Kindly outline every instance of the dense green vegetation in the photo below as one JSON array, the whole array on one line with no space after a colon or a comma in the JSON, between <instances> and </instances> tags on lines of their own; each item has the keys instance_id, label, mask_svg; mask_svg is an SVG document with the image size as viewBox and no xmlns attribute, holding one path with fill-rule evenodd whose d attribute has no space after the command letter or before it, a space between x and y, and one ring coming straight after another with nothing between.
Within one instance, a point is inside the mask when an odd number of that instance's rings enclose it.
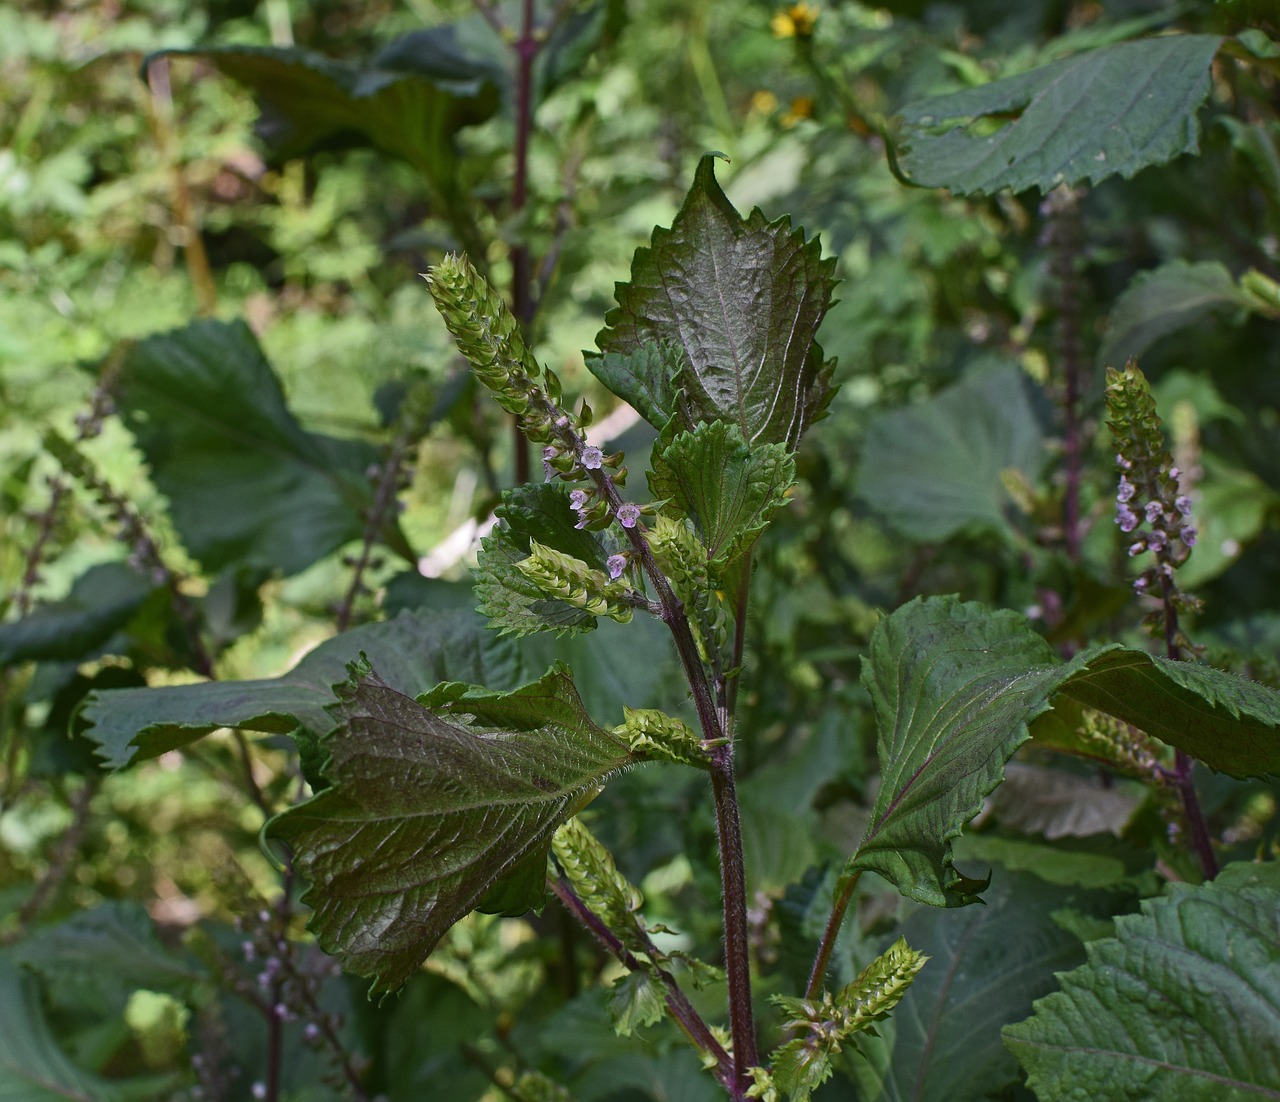
<instances>
[{"instance_id":1,"label":"dense green vegetation","mask_svg":"<svg viewBox=\"0 0 1280 1102\"><path fill-rule=\"evenodd\" d=\"M16 3L0 9L0 1093L2 1100L664 1099L1280 1098L1280 873L1276 873L1280 755L1280 22L1262 2L791 4L611 0Z\"/></svg>"}]
</instances>

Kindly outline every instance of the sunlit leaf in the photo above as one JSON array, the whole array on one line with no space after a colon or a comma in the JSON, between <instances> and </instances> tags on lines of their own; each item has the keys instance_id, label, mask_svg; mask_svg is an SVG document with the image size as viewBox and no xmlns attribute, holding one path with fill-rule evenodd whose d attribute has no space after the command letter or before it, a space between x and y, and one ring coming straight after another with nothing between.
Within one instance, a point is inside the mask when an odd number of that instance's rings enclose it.
<instances>
[{"instance_id":1,"label":"sunlit leaf","mask_svg":"<svg viewBox=\"0 0 1280 1102\"><path fill-rule=\"evenodd\" d=\"M1088 963L1060 977L1060 990L1038 1001L1030 1018L1003 1031L1006 1043L1027 1071L1030 1084L1041 1098L1096 1097L1139 1097L1160 1102L1232 1102L1280 1096L1280 867L1274 863L1230 865L1215 881L1204 885L1170 884L1165 897L1144 902L1141 915L1123 916L1116 921L1116 936L1088 944Z\"/></svg>"},{"instance_id":2,"label":"sunlit leaf","mask_svg":"<svg viewBox=\"0 0 1280 1102\"><path fill-rule=\"evenodd\" d=\"M323 741L330 788L271 820L269 834L293 847L295 866L311 885L303 898L314 910L308 925L326 951L339 955L349 971L374 978L374 991L395 990L411 976L447 930L482 900L494 883L536 853L544 859L554 831L630 758L626 747L590 721L565 670L556 668L535 683L507 694L445 683L416 700L391 689L361 663L332 710L338 725Z\"/></svg>"},{"instance_id":3,"label":"sunlit leaf","mask_svg":"<svg viewBox=\"0 0 1280 1102\"><path fill-rule=\"evenodd\" d=\"M1112 44L983 85L913 103L899 111L905 125L901 162L905 173L922 186L946 188L958 194L989 194L1005 187L1017 192L1034 186L1045 192L1061 184L1096 183L1116 173L1129 178L1141 169L1198 149L1199 125L1195 114L1210 92L1210 67L1222 39L1207 35L1176 35Z\"/></svg>"}]
</instances>

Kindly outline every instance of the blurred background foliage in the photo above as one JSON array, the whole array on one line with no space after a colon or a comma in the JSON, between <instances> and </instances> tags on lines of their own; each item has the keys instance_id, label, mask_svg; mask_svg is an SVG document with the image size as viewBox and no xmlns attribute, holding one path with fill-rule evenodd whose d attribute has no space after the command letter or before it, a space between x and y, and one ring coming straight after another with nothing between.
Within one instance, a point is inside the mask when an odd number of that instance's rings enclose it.
<instances>
[{"instance_id":1,"label":"blurred background foliage","mask_svg":"<svg viewBox=\"0 0 1280 1102\"><path fill-rule=\"evenodd\" d=\"M418 276L447 249L468 243L497 286L511 288L522 249L533 261L532 331L539 357L594 408L639 475L649 437L588 375L582 362L635 249L674 214L704 150L729 153L720 175L733 202L819 233L843 283L820 336L843 388L799 457L801 485L758 551L739 756L761 996L800 983L822 920L826 863L847 852L875 786L874 737L858 664L876 613L922 593L949 593L1023 611L1065 654L1094 638L1141 638L1112 513L1113 461L1099 422L1103 358L1139 353L1194 491L1203 538L1185 574L1205 603L1190 632L1217 663L1280 684L1280 344L1274 340L1280 253L1280 126L1269 5L1148 0L778 5L737 0L611 0L569 5L536 73L526 199L513 202L515 85L493 18L517 26L520 6L399 0L11 1L0 12L0 859L0 1020L27 1024L0 1039L0 1083L16 1098L552 1098L541 1074L568 1084L579 1101L717 1097L667 1025L622 1038L608 1024L608 965L555 908L529 921L476 916L459 926L401 998L373 1007L307 942L296 906L256 842L264 817L300 794L293 742L226 731L136 768L105 774L76 710L90 690L279 675L337 629L415 608L469 607L469 544L518 468L509 430L470 385ZM1198 154L1072 193L969 196L905 186L890 169L882 130L905 103L1031 69L1075 50L1170 29L1255 36L1215 61ZM1027 949L1038 969L972 1052L968 1097L1027 1097L998 1033L1083 954L1055 914L1093 932L1185 870L1149 795L1031 750L1020 803L996 805L971 840L973 865L1007 876L990 909L1051 938ZM594 827L647 895L646 915L682 931L672 946L718 953L714 823L698 777L639 769L609 788ZM568 658L599 722L618 723L622 704L681 709L662 632L610 625L585 641L524 643L528 670ZM869 878L836 965L850 974L907 920L937 958L971 943L945 926L975 915L914 914ZM1227 854L1274 853L1275 788L1205 776L1203 797ZM255 518L253 471L231 496L194 496L233 467L264 394L279 405L249 447L313 512ZM1080 464L1078 542L1063 527L1066 362L1075 363ZM199 402L162 390L149 366L162 347L218 375ZM344 84L391 71L405 97L339 110ZM860 1064L820 1092L823 1098L879 1097ZM303 478L319 453L339 472L318 488ZM1055 813L1062 777L1073 781L1074 820ZM273 67L247 48L303 49ZM46 1087L22 1079L23 1059L45 1068Z\"/></svg>"}]
</instances>

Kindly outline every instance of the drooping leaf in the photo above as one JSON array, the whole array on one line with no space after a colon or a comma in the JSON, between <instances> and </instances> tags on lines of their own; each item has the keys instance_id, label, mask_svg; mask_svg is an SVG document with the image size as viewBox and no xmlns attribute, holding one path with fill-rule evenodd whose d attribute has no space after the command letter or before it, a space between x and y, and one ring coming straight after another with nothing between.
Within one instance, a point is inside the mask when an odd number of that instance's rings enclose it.
<instances>
[{"instance_id":1,"label":"drooping leaf","mask_svg":"<svg viewBox=\"0 0 1280 1102\"><path fill-rule=\"evenodd\" d=\"M1103 647L1081 653L1086 664L1062 682L1063 695L1129 723L1150 735L1188 753L1214 769L1239 778L1280 775L1280 693L1265 686L1200 663L1180 662L1123 647Z\"/></svg>"},{"instance_id":2,"label":"drooping leaf","mask_svg":"<svg viewBox=\"0 0 1280 1102\"><path fill-rule=\"evenodd\" d=\"M746 552L767 526L774 512L787 502L786 493L794 481L795 463L781 444L748 446L737 426L724 421L700 424L690 432L682 433L654 457L648 481L653 497L667 501L664 511L675 517L688 517L693 523L714 567L729 563Z\"/></svg>"},{"instance_id":3,"label":"drooping leaf","mask_svg":"<svg viewBox=\"0 0 1280 1102\"><path fill-rule=\"evenodd\" d=\"M1045 192L1061 184L1096 183L1116 173L1129 178L1141 169L1198 149L1199 125L1195 114L1210 92L1210 67L1222 39L1207 35L1177 35L1112 44L984 85L912 103L899 112L905 126L902 168L917 184L945 188L959 194L989 194L1006 187L1016 192L1033 187ZM993 130L992 125L1012 114L1017 117Z\"/></svg>"},{"instance_id":4,"label":"drooping leaf","mask_svg":"<svg viewBox=\"0 0 1280 1102\"><path fill-rule=\"evenodd\" d=\"M910 898L940 906L958 906L973 901L986 884L960 875L953 866L951 844L1003 777L1004 764L1028 736L1027 723L1047 708L1050 694L1081 662L1063 663L1017 612L992 610L951 598L935 598L906 604L876 626L864 664L863 683L872 697L877 720L881 781L864 836L846 869L877 871Z\"/></svg>"},{"instance_id":5,"label":"drooping leaf","mask_svg":"<svg viewBox=\"0 0 1280 1102\"><path fill-rule=\"evenodd\" d=\"M1002 471L1016 471L1034 481L1044 461L1044 437L1022 370L1010 365L965 376L961 381L922 403L880 415L869 424L861 451L857 483L859 496L903 534L918 540L943 540L969 527L1006 532L1012 502L1002 482Z\"/></svg>"},{"instance_id":6,"label":"drooping leaf","mask_svg":"<svg viewBox=\"0 0 1280 1102\"><path fill-rule=\"evenodd\" d=\"M843 1061L865 1102L923 1102L944 1098L951 1102L981 1102L1001 1096L1020 1079L1018 1065L1003 1045L1000 1028L1025 1016L1035 999L1055 989L1055 973L1075 966L1084 959L1084 945L1055 919L1067 907L1099 913L1117 901L1107 896L1091 898L1084 892L1051 887L1034 876L999 871L985 900L987 906L953 910L919 909L894 933L930 959L887 1022L877 1027L877 1035L861 1034L855 1040L858 1054Z\"/></svg>"},{"instance_id":7,"label":"drooping leaf","mask_svg":"<svg viewBox=\"0 0 1280 1102\"><path fill-rule=\"evenodd\" d=\"M230 566L296 573L361 534L373 494L365 472L377 456L371 447L359 441L338 439L304 431L288 409L280 383L246 324L204 320L139 342L128 350L120 365L118 398L123 417L143 452L158 488L168 497L173 521L188 550L211 572ZM408 550L393 524L381 534L396 551Z\"/></svg>"},{"instance_id":8,"label":"drooping leaf","mask_svg":"<svg viewBox=\"0 0 1280 1102\"><path fill-rule=\"evenodd\" d=\"M164 51L163 56L200 58L255 92L262 111L257 128L277 163L321 149L367 145L408 162L443 189L451 187L456 157L451 142L460 128L482 122L497 110L499 96L486 63L447 48L448 28L436 28L430 44L415 50L391 46L367 65L338 60L302 48L233 46Z\"/></svg>"},{"instance_id":9,"label":"drooping leaf","mask_svg":"<svg viewBox=\"0 0 1280 1102\"><path fill-rule=\"evenodd\" d=\"M33 660L77 660L85 658L127 624L155 587L123 563L106 563L91 567L75 581L65 599L40 606L21 619L0 625L0 665Z\"/></svg>"},{"instance_id":10,"label":"drooping leaf","mask_svg":"<svg viewBox=\"0 0 1280 1102\"><path fill-rule=\"evenodd\" d=\"M991 815L1006 827L1026 833L1039 833L1049 840L1109 833L1118 837L1143 800L1144 790L1137 784L1116 784L1111 777L1102 778L1021 762L1012 762L1007 765L1004 783L991 795Z\"/></svg>"},{"instance_id":11,"label":"drooping leaf","mask_svg":"<svg viewBox=\"0 0 1280 1102\"><path fill-rule=\"evenodd\" d=\"M758 208L745 220L733 207L714 178L714 154L701 158L692 186L670 229L655 229L649 247L636 250L629 283L616 285L617 306L606 315L606 327L596 338L602 353L628 355L652 343L674 343L684 350L685 368L680 377L690 422L725 420L737 425L748 443L782 443L793 450L806 426L820 414L830 396L829 371L814 337L827 309L834 284L834 259L823 260L818 240L805 241L802 231L792 231L788 217L769 224Z\"/></svg>"},{"instance_id":12,"label":"drooping leaf","mask_svg":"<svg viewBox=\"0 0 1280 1102\"><path fill-rule=\"evenodd\" d=\"M571 510L569 496L559 484L541 483L521 486L504 492L502 504L494 511L502 522L482 543L476 574L476 592L480 610L500 632L524 635L548 630L563 633L593 630L597 618L585 610L551 596L514 565L529 556L531 539L604 571L607 555L596 534L576 528L578 516Z\"/></svg>"},{"instance_id":13,"label":"drooping leaf","mask_svg":"<svg viewBox=\"0 0 1280 1102\"><path fill-rule=\"evenodd\" d=\"M481 901L494 883L536 852L545 857L554 829L591 797L606 778L629 761L628 749L589 719L566 672L556 667L536 683L506 694L451 683L438 686L418 701L393 690L360 662L332 710L337 726L325 739L326 775L333 786L270 821L267 833L293 847L295 865L311 885L303 898L314 910L308 925L326 951L339 955L349 971L372 978L374 991L389 991L405 983L448 929Z\"/></svg>"},{"instance_id":14,"label":"drooping leaf","mask_svg":"<svg viewBox=\"0 0 1280 1102\"><path fill-rule=\"evenodd\" d=\"M1196 323L1215 312L1248 310L1251 300L1240 288L1224 265L1217 261L1193 262L1178 260L1136 275L1116 302L1109 319L1105 338L1098 352L1098 363L1117 366L1133 358L1139 358L1161 337Z\"/></svg>"},{"instance_id":15,"label":"drooping leaf","mask_svg":"<svg viewBox=\"0 0 1280 1102\"><path fill-rule=\"evenodd\" d=\"M79 1068L57 1043L42 1005L38 985L34 977L19 970L7 956L0 958L0 1019L5 1025L0 1031L0 1098L5 1102L145 1102L167 1094L174 1084L172 1076L151 1076L129 1079L108 1079Z\"/></svg>"},{"instance_id":16,"label":"drooping leaf","mask_svg":"<svg viewBox=\"0 0 1280 1102\"><path fill-rule=\"evenodd\" d=\"M676 381L684 360L683 350L678 344L650 341L621 352L585 355L586 366L611 392L626 401L653 427L661 430L677 412L680 389Z\"/></svg>"},{"instance_id":17,"label":"drooping leaf","mask_svg":"<svg viewBox=\"0 0 1280 1102\"><path fill-rule=\"evenodd\" d=\"M273 733L294 733L297 728L313 739L333 727L333 720L325 708L334 702L333 686L346 680L346 665L363 652L376 664L387 682L406 694L421 692L443 680L464 679L503 688L519 684L526 676L512 648L484 629L483 623L472 614L427 612L422 614L405 613L391 621L361 626L327 641L305 656L292 671L277 678L239 682L229 681L143 689L124 689L91 693L79 715L88 723L84 736L98 745L105 762L115 769L187 744L222 726Z\"/></svg>"},{"instance_id":18,"label":"drooping leaf","mask_svg":"<svg viewBox=\"0 0 1280 1102\"><path fill-rule=\"evenodd\" d=\"M1141 914L1118 918L1115 937L1088 944L1088 963L1060 977L1060 990L1037 1001L1030 1019L1004 1029L1005 1042L1027 1071L1031 1087L1044 1099L1083 1097L1142 1098L1162 1102L1231 1102L1280 1096L1280 867L1274 863L1229 865L1215 881L1201 886L1171 883L1165 897L1144 902Z\"/></svg>"}]
</instances>

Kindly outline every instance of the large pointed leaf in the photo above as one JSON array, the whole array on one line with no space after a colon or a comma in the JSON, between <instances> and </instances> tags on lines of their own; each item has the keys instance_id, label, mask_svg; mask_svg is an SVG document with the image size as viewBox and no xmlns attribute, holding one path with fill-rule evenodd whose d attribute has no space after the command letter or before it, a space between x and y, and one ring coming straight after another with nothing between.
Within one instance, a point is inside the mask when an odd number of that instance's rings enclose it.
<instances>
[{"instance_id":1,"label":"large pointed leaf","mask_svg":"<svg viewBox=\"0 0 1280 1102\"><path fill-rule=\"evenodd\" d=\"M66 599L40 606L21 619L0 625L0 665L29 660L78 660L88 655L128 623L154 589L153 585L123 563L106 563L91 567L75 581Z\"/></svg>"},{"instance_id":2,"label":"large pointed leaf","mask_svg":"<svg viewBox=\"0 0 1280 1102\"><path fill-rule=\"evenodd\" d=\"M1070 671L1018 613L995 611L951 598L912 601L881 622L873 633L862 679L875 704L882 781L862 840L847 869L878 871L908 897L936 905L953 906L971 902L985 884L958 875L952 863L951 842L1002 778L1004 765L1028 735L1027 723L1047 708L1049 696Z\"/></svg>"},{"instance_id":3,"label":"large pointed leaf","mask_svg":"<svg viewBox=\"0 0 1280 1102\"><path fill-rule=\"evenodd\" d=\"M1031 1019L1005 1029L1005 1041L1028 1073L1030 1084L1042 1099L1091 1098L1139 1098L1162 1102L1235 1102L1247 1099L1280 1099L1280 863L1230 865L1214 882L1199 887L1173 883L1165 897L1143 903L1143 914L1118 918L1115 937L1088 944L1088 963L1060 977L1060 990L1037 1002Z\"/></svg>"},{"instance_id":4,"label":"large pointed leaf","mask_svg":"<svg viewBox=\"0 0 1280 1102\"><path fill-rule=\"evenodd\" d=\"M303 899L314 909L309 925L326 951L340 955L349 971L374 978L374 990L392 990L409 978L448 929L481 901L494 883L535 853L545 854L556 827L574 813L630 757L625 745L591 722L566 671L556 667L539 681L507 695L447 683L416 701L391 689L360 663L332 711L338 725L326 740L328 789L272 820L268 833L293 847L296 867L311 885Z\"/></svg>"},{"instance_id":5,"label":"large pointed leaf","mask_svg":"<svg viewBox=\"0 0 1280 1102\"><path fill-rule=\"evenodd\" d=\"M906 126L902 167L916 182L929 187L943 187L960 194L988 194L1005 187L1017 192L1034 186L1045 192L1059 185L1100 181L1117 173L1129 178L1141 169L1198 149L1199 126L1195 113L1210 91L1210 67L1221 40L1216 36L1188 35L1159 37L1105 46L985 85L913 103L899 112ZM992 123L1013 113L1016 119L992 130Z\"/></svg>"},{"instance_id":6,"label":"large pointed leaf","mask_svg":"<svg viewBox=\"0 0 1280 1102\"><path fill-rule=\"evenodd\" d=\"M377 459L373 449L362 442L332 438L304 431L287 407L281 385L246 324L205 320L143 341L130 348L120 364L118 397L121 411L146 458L157 486L168 497L173 521L188 550L211 572L234 566L296 573L361 534L373 496L365 470ZM406 550L394 527L383 534L398 550Z\"/></svg>"},{"instance_id":7,"label":"large pointed leaf","mask_svg":"<svg viewBox=\"0 0 1280 1102\"><path fill-rule=\"evenodd\" d=\"M933 1102L986 1102L1012 1087L1020 1078L1018 1065L1001 1041L1001 1027L1024 1017L1035 999L1055 989L1055 973L1075 966L1085 959L1082 943L1053 919L1063 908L1098 910L1115 899L1100 894L1094 903L1081 891L1053 887L1034 876L1000 870L982 906L958 910L919 910L890 936L900 936L930 959L887 1022L878 1027L878 1036L862 1034L855 1041L859 1054L844 1061L865 1102Z\"/></svg>"},{"instance_id":8,"label":"large pointed leaf","mask_svg":"<svg viewBox=\"0 0 1280 1102\"><path fill-rule=\"evenodd\" d=\"M80 714L89 725L84 736L101 746L101 755L114 769L183 746L222 726L288 734L298 728L316 737L334 726L326 707L334 702L333 686L346 681L347 664L363 652L376 664L387 682L407 694L419 693L444 680L466 679L499 688L517 685L526 676L510 645L498 640L473 614L428 612L404 614L392 621L362 626L328 640L307 655L292 671L277 678L236 682L230 681L144 689L124 689L91 693Z\"/></svg>"},{"instance_id":9,"label":"large pointed leaf","mask_svg":"<svg viewBox=\"0 0 1280 1102\"><path fill-rule=\"evenodd\" d=\"M828 371L814 337L828 307L833 286L834 259L823 260L818 240L805 241L802 231L792 231L788 217L769 224L758 208L746 220L735 210L715 180L713 154L702 157L691 188L670 229L655 228L649 247L636 250L629 283L616 286L618 306L606 315L606 327L596 338L601 352L627 355L653 342L677 344L684 352L687 366L680 377L692 422L723 419L738 425L748 443L782 443L792 448L829 399Z\"/></svg>"},{"instance_id":10,"label":"large pointed leaf","mask_svg":"<svg viewBox=\"0 0 1280 1102\"><path fill-rule=\"evenodd\" d=\"M454 168L453 136L461 127L483 121L496 111L499 96L487 64L446 48L449 28L436 28L431 43L397 51L389 48L367 65L337 60L300 48L233 46L163 52L169 56L191 56L204 60L255 91L263 112L257 126L275 160L284 161L318 149L367 145L408 162L440 186L448 187Z\"/></svg>"},{"instance_id":11,"label":"large pointed leaf","mask_svg":"<svg viewBox=\"0 0 1280 1102\"><path fill-rule=\"evenodd\" d=\"M668 446L654 456L648 480L653 497L669 502L663 509L675 516L691 519L712 563L722 564L731 561L750 547L779 507L786 503L786 493L794 481L795 464L783 446L777 444L748 446L737 426L727 422L700 423L693 431L677 435Z\"/></svg>"},{"instance_id":12,"label":"large pointed leaf","mask_svg":"<svg viewBox=\"0 0 1280 1102\"><path fill-rule=\"evenodd\" d=\"M1002 481L1002 472L1015 471L1033 480L1044 462L1044 438L1022 371L1010 365L967 375L958 383L922 403L879 415L870 423L861 450L858 478L858 495L904 534L918 540L941 540L969 527L1005 532L1012 503Z\"/></svg>"},{"instance_id":13,"label":"large pointed leaf","mask_svg":"<svg viewBox=\"0 0 1280 1102\"><path fill-rule=\"evenodd\" d=\"M1116 366L1125 363L1130 357L1138 358L1162 336L1197 323L1208 314L1220 311L1241 311L1250 308L1251 299L1236 283L1225 266L1218 262L1189 262L1178 260L1135 276L1117 301L1111 313L1105 338L1098 352L1098 363Z\"/></svg>"}]
</instances>

